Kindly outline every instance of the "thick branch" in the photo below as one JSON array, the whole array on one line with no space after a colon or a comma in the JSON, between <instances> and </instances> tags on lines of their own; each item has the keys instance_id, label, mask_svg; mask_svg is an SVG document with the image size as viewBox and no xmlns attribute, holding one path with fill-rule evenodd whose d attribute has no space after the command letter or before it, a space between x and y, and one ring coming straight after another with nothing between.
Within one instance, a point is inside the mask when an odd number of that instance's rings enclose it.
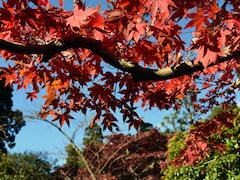
<instances>
[{"instance_id":1,"label":"thick branch","mask_svg":"<svg viewBox=\"0 0 240 180\"><path fill-rule=\"evenodd\" d=\"M14 53L27 54L43 54L43 61L46 62L50 60L54 55L62 51L72 48L86 48L90 50L95 54L100 56L105 62L120 70L131 73L132 77L134 81L142 81L153 80L155 81L171 79L185 75L190 75L197 71L201 71L205 68L203 66L200 62L197 64L193 64L189 62L182 63L170 68L170 67L165 68L161 69L155 69L145 68L137 64L134 64L124 59L119 58L112 53L105 47L104 47L100 41L79 36L74 36L65 38L60 41L54 42L44 45L27 45L5 41L0 39L0 49L9 51ZM217 63L219 63L230 60L234 58L240 58L240 50L235 52L230 55L225 57L218 57ZM215 65L217 65L212 63L208 67Z\"/></svg>"}]
</instances>

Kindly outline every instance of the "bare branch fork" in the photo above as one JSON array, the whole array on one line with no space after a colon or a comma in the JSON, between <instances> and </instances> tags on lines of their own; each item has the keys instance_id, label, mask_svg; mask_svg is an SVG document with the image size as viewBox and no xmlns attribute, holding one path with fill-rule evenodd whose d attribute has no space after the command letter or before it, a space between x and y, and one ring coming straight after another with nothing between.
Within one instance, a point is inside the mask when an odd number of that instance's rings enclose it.
<instances>
[{"instance_id":1,"label":"bare branch fork","mask_svg":"<svg viewBox=\"0 0 240 180\"><path fill-rule=\"evenodd\" d=\"M42 62L47 62L56 54L62 51L72 48L85 48L91 50L95 54L99 56L107 63L120 70L127 72L131 74L134 81L143 81L152 80L157 81L170 79L178 77L185 75L190 75L198 71L203 71L204 67L201 62L194 64L191 62L185 62L174 66L161 69L155 69L145 68L135 63L134 64L126 60L116 56L112 53L105 47L104 47L100 41L79 36L72 36L70 37L64 38L59 41L53 42L45 45L41 45L23 44L11 42L1 39L0 40L0 49L9 51L14 53L27 54L42 54L43 56ZM218 63L221 63L236 58L240 58L240 50L238 50L229 55L225 57L218 57L217 63L213 63L207 66L210 67L215 65Z\"/></svg>"}]
</instances>

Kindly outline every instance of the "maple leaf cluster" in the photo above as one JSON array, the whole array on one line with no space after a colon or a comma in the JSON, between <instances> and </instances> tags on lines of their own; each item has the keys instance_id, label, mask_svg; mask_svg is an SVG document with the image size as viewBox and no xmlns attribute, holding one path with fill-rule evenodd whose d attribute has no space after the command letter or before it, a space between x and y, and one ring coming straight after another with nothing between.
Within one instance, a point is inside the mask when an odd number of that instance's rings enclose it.
<instances>
[{"instance_id":1,"label":"maple leaf cluster","mask_svg":"<svg viewBox=\"0 0 240 180\"><path fill-rule=\"evenodd\" d=\"M92 123L100 120L105 128L112 130L113 127L118 128L116 114L120 112L125 122L129 123L129 127L138 127L142 120L136 112L136 103L141 104L143 108L149 108L156 107L160 109L180 108L179 101L189 89L194 93L193 98L199 101L193 106L205 112L214 105L218 103L218 97L226 97L225 102L234 103L236 83L231 83L236 80L236 74L240 72L239 57L240 39L239 2L231 0L221 1L218 4L216 0L195 0L191 1L185 0L118 0L114 1L108 0L109 9L102 12L100 6L94 7L88 7L81 1L76 1L73 5L73 11L63 10L63 0L59 0L59 7L52 6L49 0L4 0L0 9L0 54L6 60L11 60L15 63L9 63L8 68L1 68L7 84L16 84L18 89L28 89L27 96L30 100L36 99L41 89L45 89L46 93L42 98L47 99L40 114L43 119L50 115L53 120L59 120L61 125L65 123L70 124L71 112L81 112L85 114L89 111L94 111L97 115L92 119ZM183 35L187 30L191 31L193 36L190 46L184 43ZM202 96L203 89L206 96Z\"/></svg>"},{"instance_id":2,"label":"maple leaf cluster","mask_svg":"<svg viewBox=\"0 0 240 180\"><path fill-rule=\"evenodd\" d=\"M231 111L227 112L225 112L221 113L215 117L211 120L206 122L202 121L203 122L198 122L193 126L196 128L190 129L190 130L189 134L185 141L186 147L180 152L178 157L174 160L174 165L176 166L180 166L184 164L196 165L198 163L203 159L207 157L213 152L217 150L218 151L222 153L223 153L227 150L225 145L221 142L218 142L216 138L213 137L214 134L216 134L222 139L223 139L227 137L229 138L234 135L230 133L226 133L222 130L225 128L233 129L234 127L234 119L239 121L239 119L237 119L236 114Z\"/></svg>"}]
</instances>

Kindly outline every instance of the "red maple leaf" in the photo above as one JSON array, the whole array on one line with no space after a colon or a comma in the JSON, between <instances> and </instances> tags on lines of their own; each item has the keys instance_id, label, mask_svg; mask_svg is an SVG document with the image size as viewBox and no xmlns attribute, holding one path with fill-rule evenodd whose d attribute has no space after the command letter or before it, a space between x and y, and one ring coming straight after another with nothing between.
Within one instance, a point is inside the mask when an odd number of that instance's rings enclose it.
<instances>
[{"instance_id":1,"label":"red maple leaf","mask_svg":"<svg viewBox=\"0 0 240 180\"><path fill-rule=\"evenodd\" d=\"M26 98L31 100L32 101L35 99L37 99L37 92L27 92L27 97Z\"/></svg>"}]
</instances>

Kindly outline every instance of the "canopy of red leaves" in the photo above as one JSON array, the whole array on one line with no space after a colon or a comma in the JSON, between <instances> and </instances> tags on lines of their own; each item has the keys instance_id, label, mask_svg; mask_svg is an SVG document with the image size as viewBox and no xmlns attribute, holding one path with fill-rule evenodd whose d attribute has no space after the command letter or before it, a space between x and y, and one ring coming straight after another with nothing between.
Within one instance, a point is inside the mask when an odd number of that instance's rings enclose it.
<instances>
[{"instance_id":1,"label":"canopy of red leaves","mask_svg":"<svg viewBox=\"0 0 240 180\"><path fill-rule=\"evenodd\" d=\"M15 61L6 68L1 68L7 84L16 84L18 89L23 88L28 90L26 97L31 100L36 99L41 89L45 89L46 94L42 98L46 99L40 115L45 119L49 115L55 120L59 120L61 125L70 121L72 112L81 112L85 114L89 111L93 111L97 114L92 121L101 121L104 128L111 129L117 127L115 114L119 112L123 115L123 120L136 129L142 121L136 112L136 102L146 108L156 107L160 109L179 108L178 99L182 98L187 91L193 92L194 106L204 112L217 103L217 97L223 97L225 101L233 104L237 86L236 79L236 73L240 71L239 56L226 58L233 53L239 52L240 44L240 20L239 2L234 0L217 1L213 0L124 0L107 1L110 8L102 12L99 7L87 7L82 1L76 1L73 5L73 11L63 10L63 0L59 0L59 7L52 6L49 0L3 0L0 9L0 51L2 59ZM145 68L142 74L137 77L141 79L150 75L143 73L153 69L158 69L151 72L156 76L162 75L167 77L177 69L179 74L174 74L169 80L157 81L150 80L137 82L131 76L140 72L135 69L141 65ZM61 49L65 38L78 36L96 43L92 46L86 43L81 47L74 44L67 49ZM36 45L40 45L53 48L48 49L48 53L44 53L44 48L33 50L29 53L21 53L24 47L32 47ZM181 63L190 64L189 66L197 66L205 70L196 72L178 68ZM191 32L192 36L190 45L184 37L185 32ZM108 64L118 67L120 71L111 68ZM109 59L109 54L121 60ZM5 41L15 43L10 45ZM10 51L11 46L16 47ZM188 76L181 76L188 73Z\"/></svg>"}]
</instances>

